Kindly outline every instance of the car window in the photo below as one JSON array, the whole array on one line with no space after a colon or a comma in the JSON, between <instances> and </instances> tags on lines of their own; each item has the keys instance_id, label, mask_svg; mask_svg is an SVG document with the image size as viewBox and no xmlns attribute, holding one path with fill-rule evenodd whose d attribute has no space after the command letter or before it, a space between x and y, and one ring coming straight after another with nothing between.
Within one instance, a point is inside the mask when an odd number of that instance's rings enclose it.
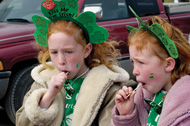
<instances>
[{"instance_id":1,"label":"car window","mask_svg":"<svg viewBox=\"0 0 190 126\"><path fill-rule=\"evenodd\" d=\"M43 0L3 0L0 4L0 21L7 21L24 22L32 22L32 17L35 13L36 14L42 15L40 8L40 5Z\"/></svg>"},{"instance_id":2,"label":"car window","mask_svg":"<svg viewBox=\"0 0 190 126\"><path fill-rule=\"evenodd\" d=\"M110 20L114 20L118 19L127 18L129 17L128 14L127 6L126 5L125 0L85 0L84 7L83 5L82 11L87 7L101 7L102 11L102 18L100 19L96 19L100 21Z\"/></svg>"},{"instance_id":3,"label":"car window","mask_svg":"<svg viewBox=\"0 0 190 126\"><path fill-rule=\"evenodd\" d=\"M129 12L129 5L134 9L139 16L155 15L159 14L159 8L157 4L156 0L85 0L85 2L81 11L81 12L87 10L92 11L96 13L98 11L96 7L100 7L98 8L102 13L102 14L101 18L97 19L97 21L117 20L120 19L129 18L134 17L134 16L130 10ZM93 6L95 8L92 8ZM85 9L88 8L90 9ZM91 8L89 8L90 6ZM96 10L93 10L94 9Z\"/></svg>"},{"instance_id":4,"label":"car window","mask_svg":"<svg viewBox=\"0 0 190 126\"><path fill-rule=\"evenodd\" d=\"M160 13L159 8L157 2L157 0L126 0L127 4L131 6L139 16L145 16L154 15L158 15ZM129 14L130 16L133 15L130 11Z\"/></svg>"}]
</instances>

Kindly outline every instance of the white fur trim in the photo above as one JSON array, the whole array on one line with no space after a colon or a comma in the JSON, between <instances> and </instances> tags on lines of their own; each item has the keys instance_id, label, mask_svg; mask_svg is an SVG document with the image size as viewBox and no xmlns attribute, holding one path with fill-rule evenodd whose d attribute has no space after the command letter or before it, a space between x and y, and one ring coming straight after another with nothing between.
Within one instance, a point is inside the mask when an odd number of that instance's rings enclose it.
<instances>
[{"instance_id":1,"label":"white fur trim","mask_svg":"<svg viewBox=\"0 0 190 126\"><path fill-rule=\"evenodd\" d=\"M46 82L51 79L52 76L57 74L60 72L55 68L51 70L52 69L47 69L42 65L44 64L42 64L37 66L31 71L31 75L34 80L38 83L44 85L45 85ZM49 62L46 64L53 65L53 63Z\"/></svg>"}]
</instances>

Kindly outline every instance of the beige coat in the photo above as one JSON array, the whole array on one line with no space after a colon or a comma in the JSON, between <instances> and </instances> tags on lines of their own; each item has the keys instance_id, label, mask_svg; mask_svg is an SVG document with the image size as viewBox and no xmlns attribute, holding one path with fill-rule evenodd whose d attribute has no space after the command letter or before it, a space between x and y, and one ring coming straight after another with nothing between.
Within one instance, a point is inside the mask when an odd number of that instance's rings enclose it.
<instances>
[{"instance_id":1,"label":"beige coat","mask_svg":"<svg viewBox=\"0 0 190 126\"><path fill-rule=\"evenodd\" d=\"M72 126L109 126L111 118L111 111L114 105L114 99L116 92L120 89L122 84L127 83L129 79L129 74L123 69L117 66L114 66L114 71L112 71L103 65L101 65L90 70L83 82L79 94L75 107L73 115ZM17 111L16 116L16 125L19 126L60 126L63 120L64 115L65 91L63 87L61 92L57 94L56 98L48 109L44 111L38 105L40 100L43 95L47 90L48 86L50 83L51 76L60 73L57 69L50 70L43 67L43 65L39 65L33 69L31 74L34 80L35 80L31 88L27 94L26 94L23 102L23 106Z\"/></svg>"}]
</instances>

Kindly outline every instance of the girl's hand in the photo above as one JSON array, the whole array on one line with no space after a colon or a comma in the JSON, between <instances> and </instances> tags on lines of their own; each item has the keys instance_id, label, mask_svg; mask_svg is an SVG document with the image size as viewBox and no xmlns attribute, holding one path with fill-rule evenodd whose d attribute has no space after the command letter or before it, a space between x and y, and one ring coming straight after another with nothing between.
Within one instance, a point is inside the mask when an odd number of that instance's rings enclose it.
<instances>
[{"instance_id":1,"label":"girl's hand","mask_svg":"<svg viewBox=\"0 0 190 126\"><path fill-rule=\"evenodd\" d=\"M116 95L115 100L116 105L118 110L120 114L120 115L124 115L131 114L133 112L134 108L134 97L135 93L131 87L129 87L123 86L122 89L120 89ZM130 97L127 98L127 95L130 94Z\"/></svg>"},{"instance_id":2,"label":"girl's hand","mask_svg":"<svg viewBox=\"0 0 190 126\"><path fill-rule=\"evenodd\" d=\"M48 93L52 96L56 96L58 92L59 93L60 92L63 86L63 85L67 79L67 76L65 72L61 72L63 73L59 73L58 75L52 76L51 81L51 83L48 89L47 93Z\"/></svg>"},{"instance_id":3,"label":"girl's hand","mask_svg":"<svg viewBox=\"0 0 190 126\"><path fill-rule=\"evenodd\" d=\"M61 73L60 73L54 76L52 76L51 80L51 84L50 84L48 89L47 91L42 98L39 105L40 105L41 108L48 108L56 96L61 90L63 86L63 85L67 79L67 74L63 72Z\"/></svg>"}]
</instances>

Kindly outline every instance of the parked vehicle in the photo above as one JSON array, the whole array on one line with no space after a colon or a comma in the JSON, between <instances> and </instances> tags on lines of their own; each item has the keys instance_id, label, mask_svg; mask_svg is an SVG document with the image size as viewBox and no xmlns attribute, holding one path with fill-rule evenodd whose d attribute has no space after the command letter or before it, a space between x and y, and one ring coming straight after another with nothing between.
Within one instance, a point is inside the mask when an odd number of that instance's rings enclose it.
<instances>
[{"instance_id":1,"label":"parked vehicle","mask_svg":"<svg viewBox=\"0 0 190 126\"><path fill-rule=\"evenodd\" d=\"M31 69L38 63L37 59L38 49L35 48L35 42L33 34L35 30L35 26L32 22L32 15L37 14L42 15L40 8L40 3L44 0L3 0L0 4L0 100L0 104L5 107L7 113L9 117L14 124L15 120L15 113L21 105L25 94L29 89L33 81L30 75ZM128 32L125 26L130 25L135 27L139 26L137 20L129 10L128 5L130 5L144 21L155 15L162 17L167 20L174 25L179 28L185 33L190 34L190 10L190 4L188 3L185 5L180 4L176 4L175 7L183 6L181 11L173 12L171 5L164 5L161 0L79 0L79 7L81 12L89 10L94 12L96 15L98 24L108 29L110 35L109 39L120 41L120 45L117 47L121 50L122 56L118 58L121 66L125 69L130 73L132 79L136 79L132 75L132 71L133 67L129 59L129 53L127 45L127 40ZM188 8L185 11L184 7Z\"/></svg>"}]
</instances>

